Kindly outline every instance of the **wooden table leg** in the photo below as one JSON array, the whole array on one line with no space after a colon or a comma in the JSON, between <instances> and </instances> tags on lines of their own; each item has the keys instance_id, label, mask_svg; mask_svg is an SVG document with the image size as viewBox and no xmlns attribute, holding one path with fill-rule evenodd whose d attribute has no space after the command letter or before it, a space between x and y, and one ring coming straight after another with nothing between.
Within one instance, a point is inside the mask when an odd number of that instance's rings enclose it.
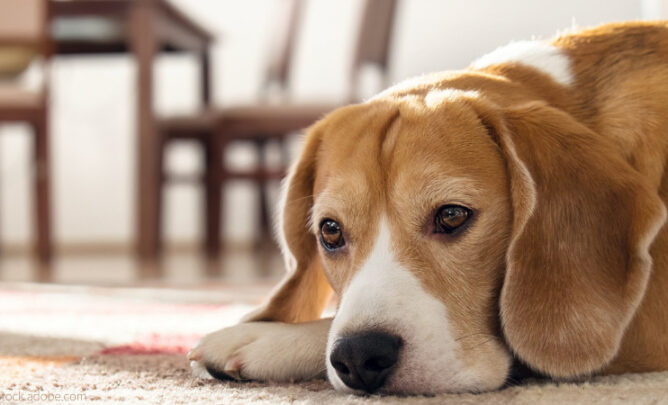
<instances>
[{"instance_id":1,"label":"wooden table leg","mask_svg":"<svg viewBox=\"0 0 668 405\"><path fill-rule=\"evenodd\" d=\"M158 156L159 150L153 106L153 64L157 50L156 28L155 24L156 10L153 2L136 1L130 10L131 36L131 43L137 66L137 125L138 133L137 154L136 158L138 163L137 206L136 228L137 236L137 248L140 259L147 260L153 260L157 258L158 250L158 201L159 183Z\"/></svg>"},{"instance_id":2,"label":"wooden table leg","mask_svg":"<svg viewBox=\"0 0 668 405\"><path fill-rule=\"evenodd\" d=\"M225 151L226 143L214 132L207 141L203 143L205 150L205 196L204 200L205 208L203 219L204 220L205 240L205 250L207 257L211 260L215 260L220 257L221 249L221 236L223 217L223 206L224 200L223 191L223 158Z\"/></svg>"},{"instance_id":3,"label":"wooden table leg","mask_svg":"<svg viewBox=\"0 0 668 405\"><path fill-rule=\"evenodd\" d=\"M221 249L222 210L223 198L222 161L225 145L217 134L217 129L202 143L205 159L204 206L203 224L204 234L204 249L208 259L215 261L219 258ZM199 53L200 65L200 83L201 89L200 93L202 108L210 108L211 100L211 78L209 49L205 48Z\"/></svg>"},{"instance_id":4,"label":"wooden table leg","mask_svg":"<svg viewBox=\"0 0 668 405\"><path fill-rule=\"evenodd\" d=\"M45 265L49 265L52 253L51 234L51 210L50 187L50 171L48 117L45 111L34 125L34 150L35 168L34 179L36 203L35 205L36 215L36 241L35 250L40 264Z\"/></svg>"},{"instance_id":5,"label":"wooden table leg","mask_svg":"<svg viewBox=\"0 0 668 405\"><path fill-rule=\"evenodd\" d=\"M261 179L257 179L258 200L259 216L258 237L256 241L256 246L259 250L265 246L267 241L271 241L272 237L270 222L270 210L268 202L267 188L269 184L267 177L263 175ZM257 166L260 173L264 173L268 170L266 158L267 141L265 139L259 138L255 144L257 157Z\"/></svg>"},{"instance_id":6,"label":"wooden table leg","mask_svg":"<svg viewBox=\"0 0 668 405\"><path fill-rule=\"evenodd\" d=\"M51 265L52 252L51 221L50 167L49 148L49 129L47 112L46 107L34 124L34 164L35 170L34 174L35 200L35 229L36 233L35 250L38 265L36 268L36 281L43 282L50 282L53 276Z\"/></svg>"},{"instance_id":7,"label":"wooden table leg","mask_svg":"<svg viewBox=\"0 0 668 405\"><path fill-rule=\"evenodd\" d=\"M209 107L211 103L211 81L210 62L209 49L205 48L200 54L200 77L201 95L202 106L205 108Z\"/></svg>"}]
</instances>

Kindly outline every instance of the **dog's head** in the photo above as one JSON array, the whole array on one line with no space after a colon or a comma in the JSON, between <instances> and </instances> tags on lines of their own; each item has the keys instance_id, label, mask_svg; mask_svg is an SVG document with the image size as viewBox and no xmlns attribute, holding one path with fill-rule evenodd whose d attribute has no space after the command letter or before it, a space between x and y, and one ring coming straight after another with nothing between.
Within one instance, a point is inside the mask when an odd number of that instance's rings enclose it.
<instances>
[{"instance_id":1,"label":"dog's head","mask_svg":"<svg viewBox=\"0 0 668 405\"><path fill-rule=\"evenodd\" d=\"M664 208L654 191L606 140L561 111L539 102L505 109L485 100L478 92L435 88L384 95L368 102L339 109L309 129L301 157L288 178L280 229L291 272L268 304L255 318L293 322L317 318L333 288L340 300L329 337L326 358L329 379L337 389L409 393L480 391L498 388L505 383L514 356L537 371L559 378L572 378L597 371L614 357L624 332L643 295L651 265L648 248L664 219Z\"/></svg>"}]
</instances>

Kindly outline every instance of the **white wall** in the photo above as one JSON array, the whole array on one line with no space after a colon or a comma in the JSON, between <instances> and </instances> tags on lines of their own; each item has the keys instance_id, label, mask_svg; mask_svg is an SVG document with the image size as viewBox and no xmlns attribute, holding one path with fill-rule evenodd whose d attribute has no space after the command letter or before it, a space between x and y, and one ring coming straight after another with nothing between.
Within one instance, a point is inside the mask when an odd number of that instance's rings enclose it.
<instances>
[{"instance_id":1,"label":"white wall","mask_svg":"<svg viewBox=\"0 0 668 405\"><path fill-rule=\"evenodd\" d=\"M52 105L55 235L59 243L97 242L127 242L132 240L135 196L134 65L128 57L102 57L98 58L57 58L53 64L53 96ZM391 77L394 81L430 71L463 68L474 58L511 40L549 36L574 24L582 27L609 21L668 16L668 0L564 0L560 1L490 0L402 0L394 40ZM207 26L220 37L213 51L214 81L214 99L219 106L252 101L258 90L263 71L265 40L270 33L273 0L173 0L176 4ZM360 9L358 0L310 0L304 17L293 77L293 94L300 99L341 99L346 93L346 73ZM28 169L30 145L26 130L20 126L4 126L0 131L0 241L25 244L30 238L31 200ZM162 114L191 110L197 106L197 70L195 62L188 56L161 58L157 65L156 93L158 110ZM170 240L191 241L198 236L200 195L194 187L170 187L168 194L167 232ZM227 237L243 240L251 237L254 224L254 194L244 183L228 186ZM198 151L184 144L170 150L169 165L172 170L195 171L198 167ZM235 148L230 155L238 164L249 164L248 152L242 148Z\"/></svg>"}]
</instances>

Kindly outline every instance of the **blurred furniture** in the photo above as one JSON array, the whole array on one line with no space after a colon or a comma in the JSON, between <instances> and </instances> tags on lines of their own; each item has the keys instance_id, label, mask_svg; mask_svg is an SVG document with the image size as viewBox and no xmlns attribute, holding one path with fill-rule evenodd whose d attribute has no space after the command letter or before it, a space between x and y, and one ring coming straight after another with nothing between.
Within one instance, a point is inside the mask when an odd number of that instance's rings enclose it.
<instances>
[{"instance_id":1,"label":"blurred furniture","mask_svg":"<svg viewBox=\"0 0 668 405\"><path fill-rule=\"evenodd\" d=\"M50 0L52 33L54 41L54 53L61 55L106 54L132 53L137 63L137 166L138 170L136 219L137 251L141 259L153 259L157 254L159 161L159 139L157 135L153 98L153 63L158 52L190 52L198 54L201 68L201 102L207 106L210 100L209 58L208 49L214 37L166 0L72 0L66 1Z\"/></svg>"},{"instance_id":2,"label":"blurred furniture","mask_svg":"<svg viewBox=\"0 0 668 405\"><path fill-rule=\"evenodd\" d=\"M204 243L207 255L211 258L219 257L221 249L221 240L223 191L225 182L231 179L245 179L253 182L258 189L259 201L260 236L271 235L269 213L266 195L266 186L269 181L284 178L289 163L284 151L280 168L267 167L264 157L266 144L271 141L276 142L285 150L284 140L287 136L308 126L340 104L317 105L292 103L286 98L292 57L297 35L297 22L302 4L301 0L278 0L282 2L276 29L272 33L272 47L263 90L265 96L258 104L220 109L211 109L187 116L167 118L158 122L162 141L160 154L164 156L166 144L176 139L189 139L199 141L204 149L205 163L203 181L205 186ZM358 78L361 68L369 64L377 65L384 77L387 72L391 33L396 0L363 0L363 8L353 61L350 71L349 102L356 101ZM254 146L257 158L257 166L250 170L232 170L225 165L224 156L227 144L234 141L245 141ZM279 103L272 103L268 96L275 89L284 94ZM172 179L165 174L162 178L163 182L151 190L164 188L164 183Z\"/></svg>"},{"instance_id":3,"label":"blurred furniture","mask_svg":"<svg viewBox=\"0 0 668 405\"><path fill-rule=\"evenodd\" d=\"M50 183L48 115L48 77L46 70L50 50L47 32L47 23L48 5L46 0L0 0L0 122L23 122L29 124L34 134L34 167L33 172L35 221L35 252L40 262L46 265L50 260L52 252L51 239ZM37 89L29 89L19 80L19 76L34 62L41 58L44 69L41 86Z\"/></svg>"}]
</instances>

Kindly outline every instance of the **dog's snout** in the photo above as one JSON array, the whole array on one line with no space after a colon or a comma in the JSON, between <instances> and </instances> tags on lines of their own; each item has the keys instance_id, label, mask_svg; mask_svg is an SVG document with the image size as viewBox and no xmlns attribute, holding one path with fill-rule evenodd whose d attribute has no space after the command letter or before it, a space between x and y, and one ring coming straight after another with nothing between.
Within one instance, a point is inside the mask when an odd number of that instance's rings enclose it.
<instances>
[{"instance_id":1,"label":"dog's snout","mask_svg":"<svg viewBox=\"0 0 668 405\"><path fill-rule=\"evenodd\" d=\"M350 388L363 390L370 393L382 386L397 362L400 348L402 344L401 339L397 336L381 332L368 332L343 337L337 340L330 356L330 361L340 379Z\"/></svg>"}]
</instances>

